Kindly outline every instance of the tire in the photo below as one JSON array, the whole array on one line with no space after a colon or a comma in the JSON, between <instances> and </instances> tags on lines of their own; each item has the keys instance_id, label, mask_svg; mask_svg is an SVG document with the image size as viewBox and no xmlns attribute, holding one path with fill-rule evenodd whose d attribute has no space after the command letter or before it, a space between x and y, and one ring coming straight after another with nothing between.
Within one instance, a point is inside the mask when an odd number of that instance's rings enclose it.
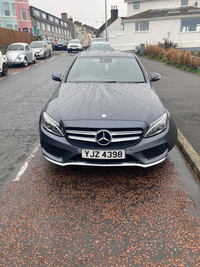
<instances>
[{"instance_id":1,"label":"tire","mask_svg":"<svg viewBox=\"0 0 200 267\"><path fill-rule=\"evenodd\" d=\"M6 76L8 72L8 67L6 63L3 64L2 73L0 73L4 76Z\"/></svg>"},{"instance_id":2,"label":"tire","mask_svg":"<svg viewBox=\"0 0 200 267\"><path fill-rule=\"evenodd\" d=\"M51 57L51 50L49 53L49 57Z\"/></svg>"},{"instance_id":3,"label":"tire","mask_svg":"<svg viewBox=\"0 0 200 267\"><path fill-rule=\"evenodd\" d=\"M46 51L44 54L44 59L46 59Z\"/></svg>"},{"instance_id":4,"label":"tire","mask_svg":"<svg viewBox=\"0 0 200 267\"><path fill-rule=\"evenodd\" d=\"M176 125L173 119L171 118L170 117L169 126L169 146L168 151L172 150L175 145L177 141L178 134Z\"/></svg>"},{"instance_id":5,"label":"tire","mask_svg":"<svg viewBox=\"0 0 200 267\"><path fill-rule=\"evenodd\" d=\"M26 67L28 66L28 62L26 58L24 58L23 66Z\"/></svg>"},{"instance_id":6,"label":"tire","mask_svg":"<svg viewBox=\"0 0 200 267\"><path fill-rule=\"evenodd\" d=\"M35 54L34 57L33 63L36 63L37 62L37 58Z\"/></svg>"}]
</instances>

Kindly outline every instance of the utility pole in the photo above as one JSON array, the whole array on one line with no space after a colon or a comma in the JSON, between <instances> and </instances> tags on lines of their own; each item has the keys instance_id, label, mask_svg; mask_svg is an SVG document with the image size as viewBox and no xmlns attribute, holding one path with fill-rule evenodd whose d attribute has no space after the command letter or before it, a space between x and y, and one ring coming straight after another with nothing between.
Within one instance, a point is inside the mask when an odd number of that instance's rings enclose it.
<instances>
[{"instance_id":1,"label":"utility pole","mask_svg":"<svg viewBox=\"0 0 200 267\"><path fill-rule=\"evenodd\" d=\"M107 0L105 0L105 15L106 29L106 41L108 41L107 30Z\"/></svg>"}]
</instances>

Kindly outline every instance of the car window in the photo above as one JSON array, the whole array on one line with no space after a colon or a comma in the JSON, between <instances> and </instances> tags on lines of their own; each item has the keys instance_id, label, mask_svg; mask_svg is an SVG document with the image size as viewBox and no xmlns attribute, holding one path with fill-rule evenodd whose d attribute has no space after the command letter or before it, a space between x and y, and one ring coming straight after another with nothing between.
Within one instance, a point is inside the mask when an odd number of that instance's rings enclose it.
<instances>
[{"instance_id":1,"label":"car window","mask_svg":"<svg viewBox=\"0 0 200 267\"><path fill-rule=\"evenodd\" d=\"M31 48L43 48L43 43L41 42L35 42L30 44Z\"/></svg>"},{"instance_id":2,"label":"car window","mask_svg":"<svg viewBox=\"0 0 200 267\"><path fill-rule=\"evenodd\" d=\"M138 63L135 58L115 57L94 57L88 58L77 58L69 72L66 82L123 82L144 83L145 79L142 71Z\"/></svg>"},{"instance_id":3,"label":"car window","mask_svg":"<svg viewBox=\"0 0 200 267\"><path fill-rule=\"evenodd\" d=\"M24 51L24 46L22 45L11 45L8 47L8 51L10 51L19 50Z\"/></svg>"},{"instance_id":4,"label":"car window","mask_svg":"<svg viewBox=\"0 0 200 267\"><path fill-rule=\"evenodd\" d=\"M80 44L81 42L78 40L73 40L68 43L72 44L70 43L76 43Z\"/></svg>"},{"instance_id":5,"label":"car window","mask_svg":"<svg viewBox=\"0 0 200 267\"><path fill-rule=\"evenodd\" d=\"M93 43L90 48L90 50L94 51L95 50L112 50L111 46L110 45L106 43L105 44L101 43L103 44Z\"/></svg>"}]
</instances>

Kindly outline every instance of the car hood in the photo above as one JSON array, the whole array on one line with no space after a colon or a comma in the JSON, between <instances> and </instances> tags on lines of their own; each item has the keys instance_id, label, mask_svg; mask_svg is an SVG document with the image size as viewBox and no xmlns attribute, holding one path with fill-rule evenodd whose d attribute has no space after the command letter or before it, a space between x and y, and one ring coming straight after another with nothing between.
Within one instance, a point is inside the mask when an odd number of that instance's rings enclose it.
<instances>
[{"instance_id":1,"label":"car hood","mask_svg":"<svg viewBox=\"0 0 200 267\"><path fill-rule=\"evenodd\" d=\"M6 54L7 59L10 60L14 60L20 55L24 55L24 52L22 51L8 51Z\"/></svg>"},{"instance_id":2,"label":"car hood","mask_svg":"<svg viewBox=\"0 0 200 267\"><path fill-rule=\"evenodd\" d=\"M159 98L155 92L151 87L150 84L114 83L62 83L57 96L50 101L46 110L48 114L58 121L62 120L62 122L76 120L107 120L114 121L112 120L123 121L144 121L148 124L163 114L165 110Z\"/></svg>"}]
</instances>

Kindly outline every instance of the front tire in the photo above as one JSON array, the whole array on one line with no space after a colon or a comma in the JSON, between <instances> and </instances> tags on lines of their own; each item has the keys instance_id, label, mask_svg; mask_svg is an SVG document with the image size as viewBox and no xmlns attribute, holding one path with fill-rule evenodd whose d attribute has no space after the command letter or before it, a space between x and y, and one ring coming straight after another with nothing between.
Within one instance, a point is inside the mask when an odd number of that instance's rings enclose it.
<instances>
[{"instance_id":1,"label":"front tire","mask_svg":"<svg viewBox=\"0 0 200 267\"><path fill-rule=\"evenodd\" d=\"M2 71L2 75L5 76L7 75L8 71L8 67L6 63L4 63L3 66Z\"/></svg>"},{"instance_id":2,"label":"front tire","mask_svg":"<svg viewBox=\"0 0 200 267\"><path fill-rule=\"evenodd\" d=\"M25 57L24 59L23 66L26 67L28 66L28 61Z\"/></svg>"},{"instance_id":3,"label":"front tire","mask_svg":"<svg viewBox=\"0 0 200 267\"><path fill-rule=\"evenodd\" d=\"M49 53L49 57L51 57L51 50Z\"/></svg>"},{"instance_id":4,"label":"front tire","mask_svg":"<svg viewBox=\"0 0 200 267\"><path fill-rule=\"evenodd\" d=\"M177 141L178 134L176 125L173 119L171 118L170 117L169 126L169 146L168 151L172 150L175 145Z\"/></svg>"},{"instance_id":5,"label":"front tire","mask_svg":"<svg viewBox=\"0 0 200 267\"><path fill-rule=\"evenodd\" d=\"M33 63L36 63L37 62L37 58L35 54L34 57Z\"/></svg>"}]
</instances>

